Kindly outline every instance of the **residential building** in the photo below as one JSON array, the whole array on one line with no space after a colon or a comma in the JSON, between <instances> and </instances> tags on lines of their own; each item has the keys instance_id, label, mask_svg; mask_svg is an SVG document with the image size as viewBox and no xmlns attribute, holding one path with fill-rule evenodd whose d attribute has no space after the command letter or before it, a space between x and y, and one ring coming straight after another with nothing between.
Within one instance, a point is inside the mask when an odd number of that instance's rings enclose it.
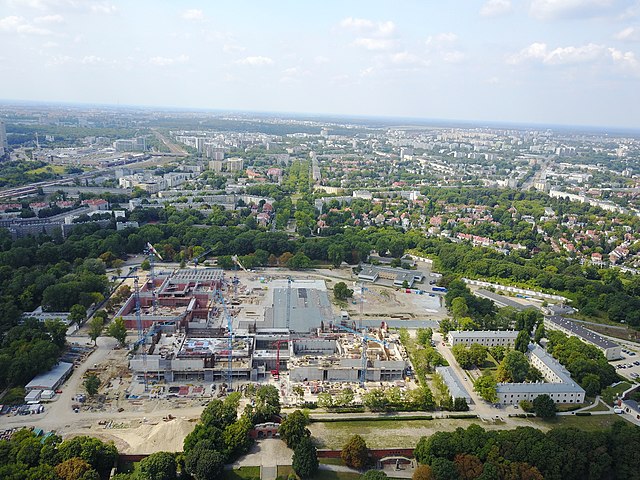
<instances>
[{"instance_id":1,"label":"residential building","mask_svg":"<svg viewBox=\"0 0 640 480\"><path fill-rule=\"evenodd\" d=\"M8 144L6 132L6 126L4 121L0 119L0 157L4 155L8 150Z\"/></svg>"},{"instance_id":2,"label":"residential building","mask_svg":"<svg viewBox=\"0 0 640 480\"><path fill-rule=\"evenodd\" d=\"M542 348L534 344L530 344L528 354L531 365L539 370L547 382L525 383L499 383L497 387L498 403L506 405L511 404L517 405L522 400L532 401L540 395L546 394L556 403L580 404L584 402L585 392L571 377L566 369Z\"/></svg>"},{"instance_id":3,"label":"residential building","mask_svg":"<svg viewBox=\"0 0 640 480\"><path fill-rule=\"evenodd\" d=\"M602 351L608 360L615 360L623 358L621 345L618 344L598 334L567 318L557 315L544 317L544 324L547 329L558 330L570 336L575 336L587 343L593 345Z\"/></svg>"},{"instance_id":4,"label":"residential building","mask_svg":"<svg viewBox=\"0 0 640 480\"><path fill-rule=\"evenodd\" d=\"M133 139L119 139L115 141L113 145L116 151L119 152L144 151L146 150L146 141L144 137L137 137Z\"/></svg>"},{"instance_id":5,"label":"residential building","mask_svg":"<svg viewBox=\"0 0 640 480\"><path fill-rule=\"evenodd\" d=\"M436 373L440 374L448 388L450 394L453 399L460 398L464 398L469 405L472 401L472 398L456 374L452 367L437 366L436 369Z\"/></svg>"},{"instance_id":6,"label":"residential building","mask_svg":"<svg viewBox=\"0 0 640 480\"><path fill-rule=\"evenodd\" d=\"M468 346L475 343L489 347L500 346L513 348L519 332L514 330L507 330L503 331L449 331L447 339L450 345L453 346L460 344L466 345Z\"/></svg>"},{"instance_id":7,"label":"residential building","mask_svg":"<svg viewBox=\"0 0 640 480\"><path fill-rule=\"evenodd\" d=\"M225 162L224 162L222 158L219 159L209 160L209 169L215 172L219 173L223 171Z\"/></svg>"},{"instance_id":8,"label":"residential building","mask_svg":"<svg viewBox=\"0 0 640 480\"><path fill-rule=\"evenodd\" d=\"M243 159L239 158L231 158L227 160L226 165L226 170L229 172L239 172L243 170Z\"/></svg>"}]
</instances>

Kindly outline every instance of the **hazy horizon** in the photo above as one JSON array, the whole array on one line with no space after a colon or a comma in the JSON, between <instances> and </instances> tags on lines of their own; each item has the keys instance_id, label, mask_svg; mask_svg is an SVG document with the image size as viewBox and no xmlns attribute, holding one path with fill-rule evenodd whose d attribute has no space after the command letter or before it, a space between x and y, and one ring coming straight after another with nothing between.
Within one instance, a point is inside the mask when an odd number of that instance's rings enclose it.
<instances>
[{"instance_id":1,"label":"hazy horizon","mask_svg":"<svg viewBox=\"0 0 640 480\"><path fill-rule=\"evenodd\" d=\"M8 101L280 113L305 115L426 120L480 124L531 125L634 130L640 129L640 95L640 0L457 0L443 4L405 0L392 5L381 1L325 2L321 5L291 1L267 2L254 1L214 4L200 0L186 2L101 0L0 0L0 39L6 47L0 53L1 95Z\"/></svg>"}]
</instances>

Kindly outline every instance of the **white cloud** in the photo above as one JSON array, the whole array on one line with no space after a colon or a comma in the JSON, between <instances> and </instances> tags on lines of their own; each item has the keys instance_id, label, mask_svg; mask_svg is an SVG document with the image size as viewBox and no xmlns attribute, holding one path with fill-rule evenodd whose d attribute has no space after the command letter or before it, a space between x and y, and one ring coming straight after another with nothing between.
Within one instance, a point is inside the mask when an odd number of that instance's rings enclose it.
<instances>
[{"instance_id":1,"label":"white cloud","mask_svg":"<svg viewBox=\"0 0 640 480\"><path fill-rule=\"evenodd\" d=\"M53 32L30 24L23 17L15 16L9 16L4 18L0 18L0 32L12 33L26 35L49 35Z\"/></svg>"},{"instance_id":2,"label":"white cloud","mask_svg":"<svg viewBox=\"0 0 640 480\"><path fill-rule=\"evenodd\" d=\"M361 37L356 39L353 43L353 45L364 48L367 50L376 51L380 51L391 50L395 46L395 42L393 39Z\"/></svg>"},{"instance_id":3,"label":"white cloud","mask_svg":"<svg viewBox=\"0 0 640 480\"><path fill-rule=\"evenodd\" d=\"M622 11L634 3L633 0L532 0L530 6L530 14L535 18L542 20L569 19L586 18L616 14Z\"/></svg>"},{"instance_id":4,"label":"white cloud","mask_svg":"<svg viewBox=\"0 0 640 480\"><path fill-rule=\"evenodd\" d=\"M181 64L185 63L189 61L189 57L183 54L176 57L165 57L159 56L153 57L149 59L149 63L153 65L161 67L170 66L177 64Z\"/></svg>"},{"instance_id":5,"label":"white cloud","mask_svg":"<svg viewBox=\"0 0 640 480\"><path fill-rule=\"evenodd\" d=\"M417 55L405 51L403 52L394 53L391 57L391 63L398 65L410 65L425 66L430 63Z\"/></svg>"},{"instance_id":6,"label":"white cloud","mask_svg":"<svg viewBox=\"0 0 640 480\"><path fill-rule=\"evenodd\" d=\"M447 51L442 53L441 56L442 60L447 63L458 63L462 62L465 58L465 54L462 52L457 50L453 50L451 51Z\"/></svg>"},{"instance_id":7,"label":"white cloud","mask_svg":"<svg viewBox=\"0 0 640 480\"><path fill-rule=\"evenodd\" d=\"M44 48L55 48L59 46L59 44L55 42L50 41L46 41L42 46Z\"/></svg>"},{"instance_id":8,"label":"white cloud","mask_svg":"<svg viewBox=\"0 0 640 480\"><path fill-rule=\"evenodd\" d=\"M427 37L426 44L428 46L443 47L451 45L457 41L458 37L455 33L451 32L444 32L446 33L441 33L434 36Z\"/></svg>"},{"instance_id":9,"label":"white cloud","mask_svg":"<svg viewBox=\"0 0 640 480\"><path fill-rule=\"evenodd\" d=\"M384 51L393 49L396 44L395 35L396 37L396 25L391 21L375 22L371 20L358 18L349 17L344 19L340 23L341 28L342 27L353 31L360 35L353 41L353 45L372 51Z\"/></svg>"},{"instance_id":10,"label":"white cloud","mask_svg":"<svg viewBox=\"0 0 640 480\"><path fill-rule=\"evenodd\" d=\"M226 54L227 53L241 52L245 50L245 48L239 45L232 43L225 43L223 46L223 50Z\"/></svg>"},{"instance_id":11,"label":"white cloud","mask_svg":"<svg viewBox=\"0 0 640 480\"><path fill-rule=\"evenodd\" d=\"M182 13L182 18L186 20L193 21L200 21L204 20L204 14L202 10L196 9L189 9Z\"/></svg>"},{"instance_id":12,"label":"white cloud","mask_svg":"<svg viewBox=\"0 0 640 480\"><path fill-rule=\"evenodd\" d=\"M604 46L591 43L583 46L575 46L559 47L552 50L544 43L534 43L507 59L508 63L513 64L520 64L528 61L532 61L548 65L563 65L585 63L593 62L602 58L606 50Z\"/></svg>"},{"instance_id":13,"label":"white cloud","mask_svg":"<svg viewBox=\"0 0 640 480\"><path fill-rule=\"evenodd\" d=\"M614 63L622 68L627 71L629 71L634 74L640 76L640 61L638 60L633 52L623 52L618 50L614 48L609 48L608 51Z\"/></svg>"},{"instance_id":14,"label":"white cloud","mask_svg":"<svg viewBox=\"0 0 640 480\"><path fill-rule=\"evenodd\" d=\"M298 81L300 78L309 76L310 74L309 70L304 70L298 67L290 67L285 69L282 73L282 77L280 78L280 82L284 83L288 83Z\"/></svg>"},{"instance_id":15,"label":"white cloud","mask_svg":"<svg viewBox=\"0 0 640 480\"><path fill-rule=\"evenodd\" d=\"M439 58L446 63L458 63L465 59L464 53L456 48L456 45L458 41L458 36L452 32L444 32L431 36L427 37L425 44L427 48L427 52L433 57Z\"/></svg>"},{"instance_id":16,"label":"white cloud","mask_svg":"<svg viewBox=\"0 0 640 480\"><path fill-rule=\"evenodd\" d=\"M511 0L488 0L482 7L480 11L480 15L487 17L493 17L503 15L510 12L512 8Z\"/></svg>"},{"instance_id":17,"label":"white cloud","mask_svg":"<svg viewBox=\"0 0 640 480\"><path fill-rule=\"evenodd\" d=\"M340 22L341 27L359 30L370 29L375 27L375 23L371 20L358 18L349 17L344 19Z\"/></svg>"},{"instance_id":18,"label":"white cloud","mask_svg":"<svg viewBox=\"0 0 640 480\"><path fill-rule=\"evenodd\" d=\"M100 3L90 5L90 11L93 13L103 15L111 15L117 13L118 9L115 5L105 2L98 2Z\"/></svg>"},{"instance_id":19,"label":"white cloud","mask_svg":"<svg viewBox=\"0 0 640 480\"><path fill-rule=\"evenodd\" d=\"M635 42L640 41L640 29L635 27L627 27L619 32L615 35L615 39L626 42Z\"/></svg>"},{"instance_id":20,"label":"white cloud","mask_svg":"<svg viewBox=\"0 0 640 480\"><path fill-rule=\"evenodd\" d=\"M330 62L329 58L319 55L314 58L314 62L317 64L325 64Z\"/></svg>"},{"instance_id":21,"label":"white cloud","mask_svg":"<svg viewBox=\"0 0 640 480\"><path fill-rule=\"evenodd\" d=\"M268 66L274 64L274 60L269 57L261 56L249 56L242 59L236 60L238 61L234 62L240 65L259 66Z\"/></svg>"},{"instance_id":22,"label":"white cloud","mask_svg":"<svg viewBox=\"0 0 640 480\"><path fill-rule=\"evenodd\" d=\"M583 46L575 46L559 47L552 50L544 43L534 43L507 59L508 63L515 65L530 62L551 66L557 66L583 64L590 64L610 67L612 64L625 72L640 76L640 61L636 58L635 53L630 51L624 52L614 48L591 43Z\"/></svg>"},{"instance_id":23,"label":"white cloud","mask_svg":"<svg viewBox=\"0 0 640 480\"><path fill-rule=\"evenodd\" d=\"M371 66L361 70L359 73L361 77L366 77L371 76L374 72L375 71L374 67L371 67Z\"/></svg>"},{"instance_id":24,"label":"white cloud","mask_svg":"<svg viewBox=\"0 0 640 480\"><path fill-rule=\"evenodd\" d=\"M116 13L118 10L116 6L108 1L100 0L8 0L7 3L16 8L26 7L42 11L52 11L59 15L61 11L82 11L97 14L108 15Z\"/></svg>"},{"instance_id":25,"label":"white cloud","mask_svg":"<svg viewBox=\"0 0 640 480\"><path fill-rule=\"evenodd\" d=\"M100 57L92 55L88 56L86 56L81 59L80 63L84 64L93 65L101 64L106 63L104 59Z\"/></svg>"},{"instance_id":26,"label":"white cloud","mask_svg":"<svg viewBox=\"0 0 640 480\"><path fill-rule=\"evenodd\" d=\"M72 62L73 62L73 58L69 56L63 55L57 55L52 57L46 62L47 67L48 66L55 66L66 65Z\"/></svg>"},{"instance_id":27,"label":"white cloud","mask_svg":"<svg viewBox=\"0 0 640 480\"><path fill-rule=\"evenodd\" d=\"M34 23L39 24L57 24L62 23L64 22L64 18L62 15L56 14L54 15L47 15L34 18Z\"/></svg>"}]
</instances>

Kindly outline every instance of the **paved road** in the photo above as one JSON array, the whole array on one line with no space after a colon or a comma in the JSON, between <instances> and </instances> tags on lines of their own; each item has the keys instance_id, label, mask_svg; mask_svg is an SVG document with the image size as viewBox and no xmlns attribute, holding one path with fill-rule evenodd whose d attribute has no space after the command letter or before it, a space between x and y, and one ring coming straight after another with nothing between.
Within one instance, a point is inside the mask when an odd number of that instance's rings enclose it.
<instances>
[{"instance_id":1,"label":"paved road","mask_svg":"<svg viewBox=\"0 0 640 480\"><path fill-rule=\"evenodd\" d=\"M433 339L436 344L436 348L443 356L452 368L471 397L474 404L470 406L470 410L481 418L492 419L496 417L498 411L491 407L483 400L479 396L473 389L473 381L467 374L458 364L455 360L451 352L450 348L442 345L443 339L442 335L440 333L434 332Z\"/></svg>"}]
</instances>

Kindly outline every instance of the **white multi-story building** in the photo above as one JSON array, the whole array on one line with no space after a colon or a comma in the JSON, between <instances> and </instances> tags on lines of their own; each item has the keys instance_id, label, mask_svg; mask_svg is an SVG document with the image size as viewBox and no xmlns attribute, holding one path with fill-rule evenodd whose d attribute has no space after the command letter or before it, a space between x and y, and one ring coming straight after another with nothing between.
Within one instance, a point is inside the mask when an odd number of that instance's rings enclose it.
<instances>
[{"instance_id":1,"label":"white multi-story building","mask_svg":"<svg viewBox=\"0 0 640 480\"><path fill-rule=\"evenodd\" d=\"M137 137L133 139L119 139L114 142L113 146L117 152L142 151L146 151L146 141L144 137Z\"/></svg>"},{"instance_id":2,"label":"white multi-story building","mask_svg":"<svg viewBox=\"0 0 640 480\"><path fill-rule=\"evenodd\" d=\"M584 402L585 392L571 377L569 373L565 368L543 349L537 345L531 343L528 354L530 364L541 372L547 382L525 383L499 383L497 389L498 403L506 405L511 404L517 404L523 400L533 401L537 397L544 394L548 395L556 403L580 404Z\"/></svg>"},{"instance_id":3,"label":"white multi-story building","mask_svg":"<svg viewBox=\"0 0 640 480\"><path fill-rule=\"evenodd\" d=\"M475 343L489 347L500 346L509 347L513 347L519 332L512 330L508 330L504 331L452 331L448 333L448 341L451 346L461 344L469 346Z\"/></svg>"},{"instance_id":4,"label":"white multi-story building","mask_svg":"<svg viewBox=\"0 0 640 480\"><path fill-rule=\"evenodd\" d=\"M229 172L239 172L243 170L243 159L239 158L231 158L226 161L226 170Z\"/></svg>"},{"instance_id":5,"label":"white multi-story building","mask_svg":"<svg viewBox=\"0 0 640 480\"><path fill-rule=\"evenodd\" d=\"M0 120L0 157L4 155L7 152L8 148L8 144L6 132L6 126L3 120Z\"/></svg>"},{"instance_id":6,"label":"white multi-story building","mask_svg":"<svg viewBox=\"0 0 640 480\"><path fill-rule=\"evenodd\" d=\"M544 321L545 328L554 330L558 330L570 336L574 336L579 338L583 341L596 347L603 352L607 360L615 360L623 358L621 345L618 344L592 331L585 328L571 320L558 315L545 316Z\"/></svg>"}]
</instances>

